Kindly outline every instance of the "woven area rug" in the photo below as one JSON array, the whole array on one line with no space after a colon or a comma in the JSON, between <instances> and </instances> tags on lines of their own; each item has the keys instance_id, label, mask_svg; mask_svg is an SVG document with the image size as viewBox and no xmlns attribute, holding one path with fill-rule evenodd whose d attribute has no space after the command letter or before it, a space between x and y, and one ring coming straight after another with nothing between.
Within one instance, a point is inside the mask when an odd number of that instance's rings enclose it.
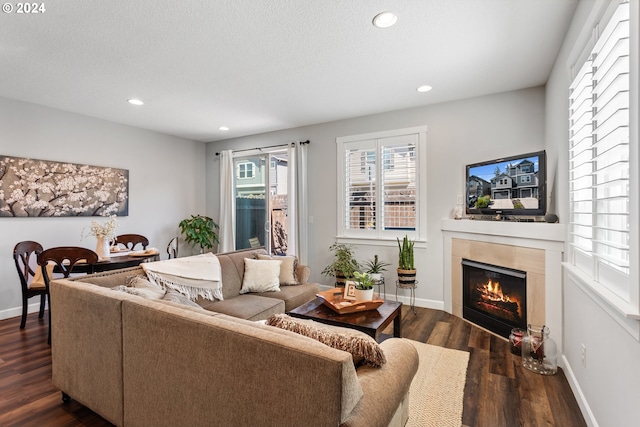
<instances>
[{"instance_id":1,"label":"woven area rug","mask_svg":"<svg viewBox=\"0 0 640 427\"><path fill-rule=\"evenodd\" d=\"M468 352L439 347L406 339L416 347L419 355L419 367L410 387L408 427L426 426L441 427L460 427L462 423L463 400L469 356Z\"/></svg>"}]
</instances>

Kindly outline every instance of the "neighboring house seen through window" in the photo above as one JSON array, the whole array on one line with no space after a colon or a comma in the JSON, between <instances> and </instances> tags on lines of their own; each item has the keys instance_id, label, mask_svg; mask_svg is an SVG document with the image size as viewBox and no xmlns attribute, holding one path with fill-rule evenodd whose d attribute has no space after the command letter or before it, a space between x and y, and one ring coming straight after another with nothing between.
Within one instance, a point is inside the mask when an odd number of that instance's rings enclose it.
<instances>
[{"instance_id":1,"label":"neighboring house seen through window","mask_svg":"<svg viewBox=\"0 0 640 427\"><path fill-rule=\"evenodd\" d=\"M397 236L407 234L416 240L420 234L420 212L426 202L426 197L420 195L427 185L418 178L426 176L423 170L426 161L415 153L425 149L426 128L412 128L400 130L338 138L338 165L343 174L339 178L339 226L338 235L342 237L360 237L384 239L393 239Z\"/></svg>"}]
</instances>

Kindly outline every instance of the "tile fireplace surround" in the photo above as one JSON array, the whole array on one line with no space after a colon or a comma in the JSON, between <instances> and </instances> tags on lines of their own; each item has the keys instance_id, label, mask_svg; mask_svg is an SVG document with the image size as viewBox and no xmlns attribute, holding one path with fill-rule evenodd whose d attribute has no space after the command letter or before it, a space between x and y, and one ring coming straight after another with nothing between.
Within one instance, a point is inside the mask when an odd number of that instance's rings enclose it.
<instances>
[{"instance_id":1,"label":"tile fireplace surround","mask_svg":"<svg viewBox=\"0 0 640 427\"><path fill-rule=\"evenodd\" d=\"M562 224L443 219L441 225L444 239L444 309L450 313L462 318L462 258L485 263L521 270L527 272L527 322L538 325L545 324L550 328L551 336L558 345L558 350L562 355L562 277L561 264L563 259L564 243L566 227Z\"/></svg>"}]
</instances>

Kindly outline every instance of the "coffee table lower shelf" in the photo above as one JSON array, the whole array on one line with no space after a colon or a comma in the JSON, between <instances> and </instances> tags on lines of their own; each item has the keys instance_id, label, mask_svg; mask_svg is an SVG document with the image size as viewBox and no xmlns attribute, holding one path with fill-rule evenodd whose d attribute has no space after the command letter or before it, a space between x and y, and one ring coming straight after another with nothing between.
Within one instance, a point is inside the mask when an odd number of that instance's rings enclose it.
<instances>
[{"instance_id":1,"label":"coffee table lower shelf","mask_svg":"<svg viewBox=\"0 0 640 427\"><path fill-rule=\"evenodd\" d=\"M393 322L393 337L401 337L401 319L402 303L384 300L386 301L376 309L344 314L339 314L332 310L324 304L322 298L317 298L288 312L289 316L305 319L309 319L330 325L355 329L365 333L380 342L387 337L380 333Z\"/></svg>"}]
</instances>

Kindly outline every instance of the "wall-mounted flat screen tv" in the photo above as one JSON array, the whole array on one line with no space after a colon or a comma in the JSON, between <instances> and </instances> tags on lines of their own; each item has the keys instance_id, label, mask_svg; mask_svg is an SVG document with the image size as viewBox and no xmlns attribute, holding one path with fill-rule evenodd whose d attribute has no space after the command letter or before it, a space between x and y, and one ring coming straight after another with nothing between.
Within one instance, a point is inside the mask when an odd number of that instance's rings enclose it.
<instances>
[{"instance_id":1,"label":"wall-mounted flat screen tv","mask_svg":"<svg viewBox=\"0 0 640 427\"><path fill-rule=\"evenodd\" d=\"M546 151L540 151L532 153L508 157L472 164L466 166L466 213L470 215L479 215L544 216L546 212L547 189L546 180Z\"/></svg>"}]
</instances>

